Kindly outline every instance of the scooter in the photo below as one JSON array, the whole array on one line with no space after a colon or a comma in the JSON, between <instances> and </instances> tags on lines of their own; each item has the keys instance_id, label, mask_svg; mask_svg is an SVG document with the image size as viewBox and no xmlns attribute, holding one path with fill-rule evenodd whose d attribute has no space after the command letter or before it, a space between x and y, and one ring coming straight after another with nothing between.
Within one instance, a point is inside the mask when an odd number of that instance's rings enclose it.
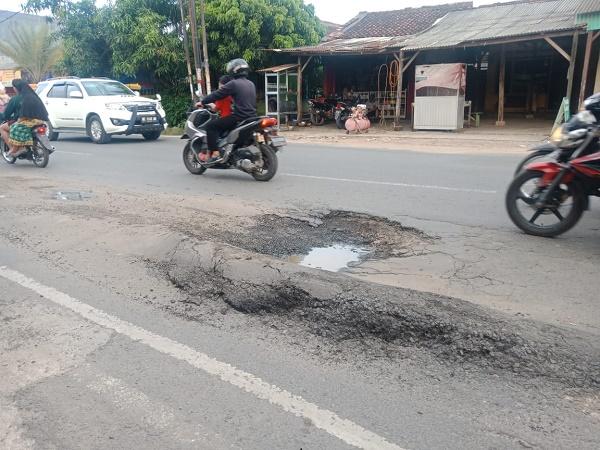
<instances>
[{"instance_id":1,"label":"scooter","mask_svg":"<svg viewBox=\"0 0 600 450\"><path fill-rule=\"evenodd\" d=\"M207 169L237 169L249 174L257 181L270 181L276 173L278 166L277 152L288 143L285 138L277 135L275 128L277 119L269 117L257 117L248 119L240 123L236 128L221 136L218 144L222 157L214 162L208 161L201 157L202 153L208 153L206 126L212 121L218 118L217 114L206 108L199 108L190 113L186 122L185 132L180 139L188 139L183 151L183 163L190 173L197 175L203 174Z\"/></svg>"},{"instance_id":2,"label":"scooter","mask_svg":"<svg viewBox=\"0 0 600 450\"><path fill-rule=\"evenodd\" d=\"M33 141L33 145L27 147L16 156L11 155L9 146L0 137L0 148L3 159L9 164L13 164L18 160L27 160L32 161L34 165L40 168L44 168L48 165L50 154L54 152L55 148L51 145L47 135L47 126L44 124L37 126L32 129Z\"/></svg>"}]
</instances>

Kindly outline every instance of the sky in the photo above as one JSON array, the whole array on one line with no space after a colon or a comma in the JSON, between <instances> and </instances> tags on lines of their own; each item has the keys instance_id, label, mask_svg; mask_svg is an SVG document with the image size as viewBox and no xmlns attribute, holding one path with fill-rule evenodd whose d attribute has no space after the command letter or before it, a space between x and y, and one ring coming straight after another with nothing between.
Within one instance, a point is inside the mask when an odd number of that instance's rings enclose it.
<instances>
[{"instance_id":1,"label":"sky","mask_svg":"<svg viewBox=\"0 0 600 450\"><path fill-rule=\"evenodd\" d=\"M343 24L362 11L377 11L397 9L402 9L408 7L413 7L449 3L454 0L304 0L306 4L310 3L314 5L317 15L320 19L340 24ZM0 9L14 11L18 11L23 0L0 0ZM474 0L475 6L486 4L502 2L508 0ZM98 4L106 3L107 0L97 0Z\"/></svg>"}]
</instances>

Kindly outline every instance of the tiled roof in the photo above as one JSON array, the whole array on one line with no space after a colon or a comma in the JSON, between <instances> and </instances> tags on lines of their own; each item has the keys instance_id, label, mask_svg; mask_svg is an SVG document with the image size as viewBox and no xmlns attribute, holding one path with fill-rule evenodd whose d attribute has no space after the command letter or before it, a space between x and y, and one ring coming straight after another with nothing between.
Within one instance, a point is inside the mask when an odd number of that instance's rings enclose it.
<instances>
[{"instance_id":1,"label":"tiled roof","mask_svg":"<svg viewBox=\"0 0 600 450\"><path fill-rule=\"evenodd\" d=\"M361 13L346 24L332 37L342 39L376 37L393 37L414 35L427 29L433 25L436 21L450 12L472 8L473 2L462 2L458 3L431 6L427 6L416 8L408 8L400 10L372 12Z\"/></svg>"}]
</instances>

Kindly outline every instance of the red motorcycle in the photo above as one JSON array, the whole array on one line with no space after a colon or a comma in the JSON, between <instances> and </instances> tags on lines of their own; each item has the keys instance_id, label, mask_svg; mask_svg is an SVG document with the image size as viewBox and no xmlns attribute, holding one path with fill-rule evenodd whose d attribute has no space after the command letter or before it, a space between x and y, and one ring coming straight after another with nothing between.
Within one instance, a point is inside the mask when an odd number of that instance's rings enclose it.
<instances>
[{"instance_id":1,"label":"red motorcycle","mask_svg":"<svg viewBox=\"0 0 600 450\"><path fill-rule=\"evenodd\" d=\"M600 196L600 152L599 148L600 130L598 123L600 116L600 93L585 101L586 110L577 115L560 129L554 137L558 150L554 161L536 162L529 164L511 183L506 194L506 208L513 223L527 234L545 237L557 236L571 229L579 220L585 210L589 209L589 196Z\"/></svg>"}]
</instances>

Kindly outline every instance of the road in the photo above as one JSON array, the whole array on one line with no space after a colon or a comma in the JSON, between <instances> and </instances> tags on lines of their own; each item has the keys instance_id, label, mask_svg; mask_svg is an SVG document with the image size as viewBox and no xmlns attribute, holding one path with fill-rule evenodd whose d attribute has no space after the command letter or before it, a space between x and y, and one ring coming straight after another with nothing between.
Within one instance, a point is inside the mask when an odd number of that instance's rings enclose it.
<instances>
[{"instance_id":1,"label":"road","mask_svg":"<svg viewBox=\"0 0 600 450\"><path fill-rule=\"evenodd\" d=\"M27 164L0 165L3 186L0 243L0 438L5 448L241 448L245 449L428 448L597 448L600 399L596 384L570 385L559 379L525 378L516 366L506 371L468 362L457 365L431 356L426 349L399 350L375 339L329 341L325 336L285 322L291 318L263 312L255 316L193 297L177 279L156 276L159 266L149 264L180 245L179 222L197 226L193 215L204 215L210 226L228 228L250 216L259 204L267 211L351 210L397 220L432 237L425 247L407 257L368 261L340 276L305 272L317 281L315 291L365 280L381 283L368 288L392 297L418 295L404 287L430 292L433 316L441 295L452 295L485 306L467 314L475 330L479 320L510 324L515 313L515 330L538 329L537 334L524 334L534 348L556 334L560 342L588 342L590 357L579 364L585 366L597 356L600 316L595 300L599 284L594 266L600 252L597 208L588 213L575 230L556 240L532 239L514 230L503 209L503 192L519 155L439 155L431 153L292 145L281 155L279 175L267 185L235 171L208 173L199 177L186 173L181 160L181 141L166 137L151 144L132 138L115 139L111 145L95 146L76 136L60 139L48 169L41 171ZM264 261L238 271L290 270L289 284L294 276L288 263L237 252L229 264ZM79 189L93 193L91 200L63 206L50 198L53 191Z\"/></svg>"}]
</instances>

